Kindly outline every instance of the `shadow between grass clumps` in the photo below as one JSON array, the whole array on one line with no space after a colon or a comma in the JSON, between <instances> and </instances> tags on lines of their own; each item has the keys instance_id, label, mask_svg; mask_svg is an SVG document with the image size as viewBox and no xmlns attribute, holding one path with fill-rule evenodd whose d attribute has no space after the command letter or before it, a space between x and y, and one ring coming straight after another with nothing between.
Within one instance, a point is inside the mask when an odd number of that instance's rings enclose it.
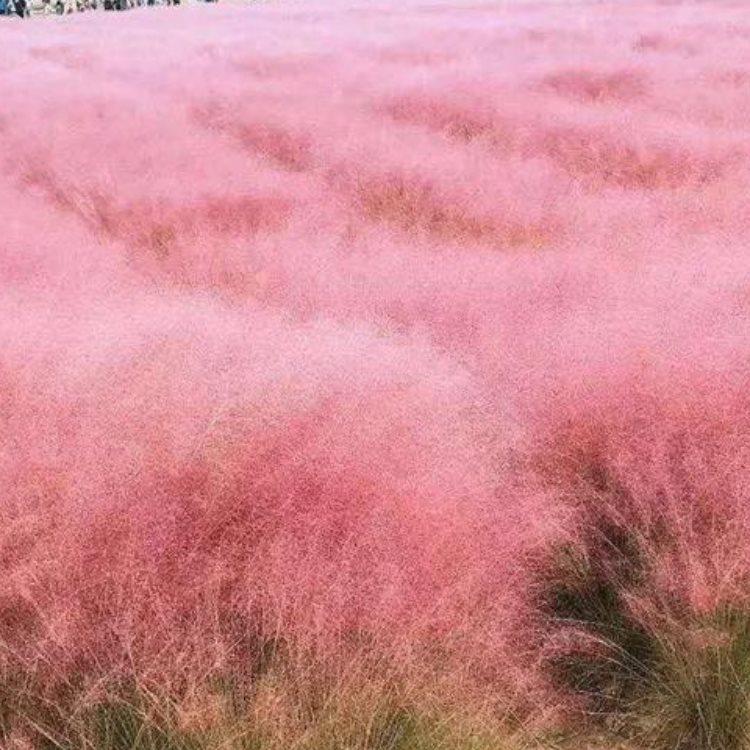
<instances>
[{"instance_id":1,"label":"shadow between grass clumps","mask_svg":"<svg viewBox=\"0 0 750 750\"><path fill-rule=\"evenodd\" d=\"M592 503L584 503L582 531L575 540L554 548L540 569L537 605L553 643L544 664L553 685L576 698L581 720L595 732L655 750L744 750L750 747L750 610L725 605L707 613L695 613L682 603L652 594L653 543L646 530L607 511L613 503L628 503L627 490L600 466L585 479L593 486ZM646 624L628 603L634 597L649 601L657 612ZM672 543L669 529L659 528L665 547Z\"/></svg>"}]
</instances>

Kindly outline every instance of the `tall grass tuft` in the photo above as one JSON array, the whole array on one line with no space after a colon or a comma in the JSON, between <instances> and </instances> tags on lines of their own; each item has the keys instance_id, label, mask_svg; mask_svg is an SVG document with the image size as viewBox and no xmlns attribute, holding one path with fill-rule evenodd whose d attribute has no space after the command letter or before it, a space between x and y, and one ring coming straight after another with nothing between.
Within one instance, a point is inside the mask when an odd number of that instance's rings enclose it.
<instances>
[{"instance_id":1,"label":"tall grass tuft","mask_svg":"<svg viewBox=\"0 0 750 750\"><path fill-rule=\"evenodd\" d=\"M666 750L743 750L750 745L750 611L727 606L710 614L655 634L654 639L658 646L658 660L649 682L650 691L639 708L642 736L650 747Z\"/></svg>"}]
</instances>

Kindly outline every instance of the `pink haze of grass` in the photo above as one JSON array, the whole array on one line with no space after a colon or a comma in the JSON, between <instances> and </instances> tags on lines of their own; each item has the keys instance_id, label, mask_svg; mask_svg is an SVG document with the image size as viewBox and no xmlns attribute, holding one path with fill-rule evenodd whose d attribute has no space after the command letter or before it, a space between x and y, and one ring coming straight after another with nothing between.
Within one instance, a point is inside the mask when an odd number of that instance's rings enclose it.
<instances>
[{"instance_id":1,"label":"pink haze of grass","mask_svg":"<svg viewBox=\"0 0 750 750\"><path fill-rule=\"evenodd\" d=\"M652 539L669 527L672 543L652 546L651 606L667 597L698 613L747 596L750 568L749 217L750 19L742 3L597 3L315 2L193 7L1 24L4 66L0 78L0 637L5 649L49 681L138 663L140 673L202 672L228 661L238 628L334 654L364 640L395 650L400 661L465 671L485 691L518 691L525 700L543 690L532 568L542 551L576 534L582 520L581 467L596 465L626 489L600 509Z\"/></svg>"}]
</instances>

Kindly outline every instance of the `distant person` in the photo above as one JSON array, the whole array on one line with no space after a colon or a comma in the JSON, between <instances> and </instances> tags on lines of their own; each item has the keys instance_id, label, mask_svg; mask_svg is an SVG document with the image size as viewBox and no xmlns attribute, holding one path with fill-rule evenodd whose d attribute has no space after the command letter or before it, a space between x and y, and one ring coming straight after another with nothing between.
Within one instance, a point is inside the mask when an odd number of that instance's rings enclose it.
<instances>
[{"instance_id":1,"label":"distant person","mask_svg":"<svg viewBox=\"0 0 750 750\"><path fill-rule=\"evenodd\" d=\"M0 0L0 16L4 15L8 15L10 11L9 3L8 0Z\"/></svg>"},{"instance_id":2,"label":"distant person","mask_svg":"<svg viewBox=\"0 0 750 750\"><path fill-rule=\"evenodd\" d=\"M26 0L15 0L15 11L18 16L25 19L28 15L28 8Z\"/></svg>"}]
</instances>

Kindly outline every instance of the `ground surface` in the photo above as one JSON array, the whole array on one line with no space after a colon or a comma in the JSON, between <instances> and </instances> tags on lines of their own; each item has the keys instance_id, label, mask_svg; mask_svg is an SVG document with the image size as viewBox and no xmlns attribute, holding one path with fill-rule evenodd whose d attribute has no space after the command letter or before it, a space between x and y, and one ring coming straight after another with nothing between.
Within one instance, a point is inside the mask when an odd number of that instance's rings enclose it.
<instances>
[{"instance_id":1,"label":"ground surface","mask_svg":"<svg viewBox=\"0 0 750 750\"><path fill-rule=\"evenodd\" d=\"M661 747L735 748L745 739L750 644L742 615L750 592L748 418L750 21L745 2L362 2L334 0L151 8L0 24L0 262L0 671L3 681L0 738L22 748L52 735L64 747L142 747L101 734L101 724L179 732L212 747L494 748L510 734L583 726L593 714L614 717L597 734L630 722L634 700L646 717L625 733ZM728 699L712 713L705 708L724 688Z\"/></svg>"}]
</instances>

